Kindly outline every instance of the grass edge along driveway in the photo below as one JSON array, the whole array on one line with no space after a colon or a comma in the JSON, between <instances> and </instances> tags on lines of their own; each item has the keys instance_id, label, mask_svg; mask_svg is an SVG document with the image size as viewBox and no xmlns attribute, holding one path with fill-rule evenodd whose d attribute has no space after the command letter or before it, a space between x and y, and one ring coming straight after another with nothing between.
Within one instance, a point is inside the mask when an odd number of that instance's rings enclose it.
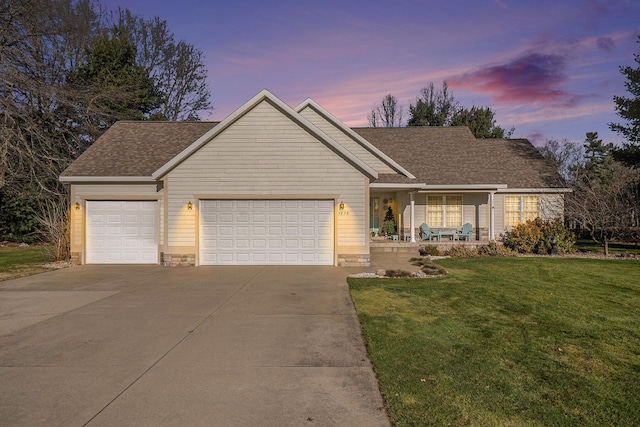
<instances>
[{"instance_id":1,"label":"grass edge along driveway","mask_svg":"<svg viewBox=\"0 0 640 427\"><path fill-rule=\"evenodd\" d=\"M44 265L51 260L51 254L46 245L14 246L4 246L0 247L0 281L31 275L51 270L52 269Z\"/></svg>"},{"instance_id":2,"label":"grass edge along driveway","mask_svg":"<svg viewBox=\"0 0 640 427\"><path fill-rule=\"evenodd\" d=\"M639 261L545 258L468 258L437 261L450 272L446 277L431 279L379 279L349 278L350 289L389 415L394 425L503 426L567 426L640 425L640 265Z\"/></svg>"}]
</instances>

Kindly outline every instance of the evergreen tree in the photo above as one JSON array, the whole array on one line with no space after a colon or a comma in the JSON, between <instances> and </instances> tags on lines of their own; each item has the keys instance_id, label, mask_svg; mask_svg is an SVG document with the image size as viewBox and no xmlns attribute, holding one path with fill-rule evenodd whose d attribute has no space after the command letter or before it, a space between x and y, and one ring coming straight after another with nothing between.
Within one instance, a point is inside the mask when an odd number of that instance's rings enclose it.
<instances>
[{"instance_id":1,"label":"evergreen tree","mask_svg":"<svg viewBox=\"0 0 640 427\"><path fill-rule=\"evenodd\" d=\"M505 137L505 130L499 126L496 125L495 114L489 107L476 107L474 106L470 109L462 107L455 111L452 118L451 125L454 126L466 126L469 128L476 138L496 138L500 139Z\"/></svg>"},{"instance_id":2,"label":"evergreen tree","mask_svg":"<svg viewBox=\"0 0 640 427\"><path fill-rule=\"evenodd\" d=\"M443 80L442 87L439 91L435 89L433 82L431 82L421 90L420 95L416 100L416 104L411 104L409 108L410 116L407 126L447 126L451 124L451 120L454 112L457 108L458 103L448 88L447 82Z\"/></svg>"},{"instance_id":3,"label":"evergreen tree","mask_svg":"<svg viewBox=\"0 0 640 427\"><path fill-rule=\"evenodd\" d=\"M504 138L506 131L495 123L495 112L488 107L473 107L469 109L460 105L449 89L446 81L444 81L441 89L436 90L432 82L421 90L420 94L415 103L410 105L409 109L410 117L406 126L467 126L476 138ZM513 129L506 136L510 136Z\"/></svg>"},{"instance_id":4,"label":"evergreen tree","mask_svg":"<svg viewBox=\"0 0 640 427\"><path fill-rule=\"evenodd\" d=\"M396 229L396 224L392 208L393 207L389 206L386 212L381 231L383 234L388 235L395 233Z\"/></svg>"},{"instance_id":5,"label":"evergreen tree","mask_svg":"<svg viewBox=\"0 0 640 427\"><path fill-rule=\"evenodd\" d=\"M146 69L136 63L136 49L125 29L115 27L108 32L98 36L88 50L85 62L71 77L71 83L83 93L82 113L86 115L87 120L102 129L107 128L116 121L125 119L138 120L154 118L149 114L163 103L163 95L156 87L153 80Z\"/></svg>"},{"instance_id":6,"label":"evergreen tree","mask_svg":"<svg viewBox=\"0 0 640 427\"><path fill-rule=\"evenodd\" d=\"M634 59L639 67L625 66L621 66L620 71L626 78L625 86L631 97L618 96L614 96L614 101L616 105L616 112L619 117L628 123L627 124L613 123L609 124L610 129L623 136L626 140L621 149L616 150L616 158L621 161L630 166L640 167L640 54L634 54ZM640 35L637 42L640 44Z\"/></svg>"},{"instance_id":7,"label":"evergreen tree","mask_svg":"<svg viewBox=\"0 0 640 427\"><path fill-rule=\"evenodd\" d=\"M585 152L585 161L584 168L586 176L591 180L603 185L607 185L613 177L613 168L614 164L613 153L613 144L603 144L602 140L598 138L598 132L587 132L584 146Z\"/></svg>"}]
</instances>

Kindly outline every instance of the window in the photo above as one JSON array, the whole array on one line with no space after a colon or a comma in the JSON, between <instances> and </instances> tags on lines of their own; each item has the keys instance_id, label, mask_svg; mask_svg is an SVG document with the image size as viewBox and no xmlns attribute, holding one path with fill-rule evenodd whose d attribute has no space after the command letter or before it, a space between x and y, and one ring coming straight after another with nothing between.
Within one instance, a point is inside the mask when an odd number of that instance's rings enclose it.
<instances>
[{"instance_id":1,"label":"window","mask_svg":"<svg viewBox=\"0 0 640 427\"><path fill-rule=\"evenodd\" d=\"M539 205L538 196L505 196L505 212L506 210L505 223L506 226L515 226L528 220L533 220L539 216Z\"/></svg>"},{"instance_id":2,"label":"window","mask_svg":"<svg viewBox=\"0 0 640 427\"><path fill-rule=\"evenodd\" d=\"M427 217L428 225L432 227L457 227L462 226L462 196L448 195L429 195L427 198Z\"/></svg>"},{"instance_id":3,"label":"window","mask_svg":"<svg viewBox=\"0 0 640 427\"><path fill-rule=\"evenodd\" d=\"M428 201L427 206L428 204L428 225L434 227L443 226L443 196L427 196Z\"/></svg>"}]
</instances>

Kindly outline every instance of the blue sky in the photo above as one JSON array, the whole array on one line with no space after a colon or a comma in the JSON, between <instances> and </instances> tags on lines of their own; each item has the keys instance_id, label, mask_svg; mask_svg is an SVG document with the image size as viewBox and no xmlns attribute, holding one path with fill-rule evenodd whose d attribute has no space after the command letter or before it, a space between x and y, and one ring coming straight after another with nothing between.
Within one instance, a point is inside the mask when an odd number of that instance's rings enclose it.
<instances>
[{"instance_id":1,"label":"blue sky","mask_svg":"<svg viewBox=\"0 0 640 427\"><path fill-rule=\"evenodd\" d=\"M618 142L622 139L609 131L607 123L619 120L614 111L613 94L625 95L624 78L619 71L620 65L635 65L632 54L640 52L640 3L636 0L527 0L453 0L445 1L411 0L377 1L246 0L242 2L193 0L103 0L102 4L109 9L121 7L146 17L158 16L166 20L177 38L187 40L205 53L214 112L206 119L221 120L265 87L293 107L309 96L350 126L366 126L371 106L391 92L406 109L424 86L433 81L438 88L443 80L447 80L456 98L465 106L490 106L497 114L497 123L506 129L515 127L514 137L528 138L538 146L548 139L566 139L582 143L586 132L597 131L606 142Z\"/></svg>"}]
</instances>

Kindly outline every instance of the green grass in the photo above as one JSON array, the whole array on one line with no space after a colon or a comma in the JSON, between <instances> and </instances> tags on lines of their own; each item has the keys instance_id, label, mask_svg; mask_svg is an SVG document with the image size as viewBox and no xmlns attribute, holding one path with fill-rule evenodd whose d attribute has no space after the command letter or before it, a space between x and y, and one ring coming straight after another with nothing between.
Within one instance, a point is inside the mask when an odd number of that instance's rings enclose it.
<instances>
[{"instance_id":1,"label":"green grass","mask_svg":"<svg viewBox=\"0 0 640 427\"><path fill-rule=\"evenodd\" d=\"M610 255L622 255L626 253L640 255L640 245L631 243L609 242L609 251ZM582 252L594 252L602 254L604 253L604 247L597 243L591 240L577 240L575 247L576 250Z\"/></svg>"},{"instance_id":2,"label":"green grass","mask_svg":"<svg viewBox=\"0 0 640 427\"><path fill-rule=\"evenodd\" d=\"M50 255L45 246L32 245L27 247L0 247L0 280L6 280L14 278L42 272L50 270L42 264L50 261Z\"/></svg>"},{"instance_id":3,"label":"green grass","mask_svg":"<svg viewBox=\"0 0 640 427\"><path fill-rule=\"evenodd\" d=\"M468 258L437 261L450 272L446 277L431 279L376 279L350 278L349 283L373 365L378 376L390 418L397 426L621 426L640 425L640 265L639 261L545 258Z\"/></svg>"}]
</instances>

